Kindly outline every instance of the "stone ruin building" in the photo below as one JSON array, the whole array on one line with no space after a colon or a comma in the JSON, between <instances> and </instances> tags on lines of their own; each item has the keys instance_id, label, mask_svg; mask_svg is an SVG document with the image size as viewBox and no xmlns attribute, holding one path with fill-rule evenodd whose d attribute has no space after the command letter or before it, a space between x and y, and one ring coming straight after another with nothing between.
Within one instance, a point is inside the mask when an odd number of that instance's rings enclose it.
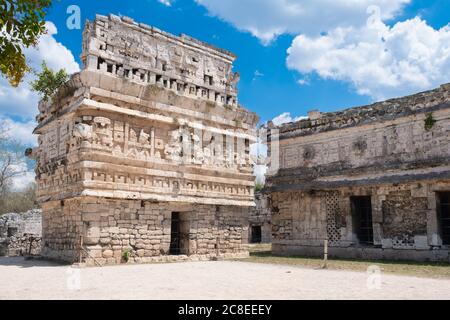
<instances>
[{"instance_id":1,"label":"stone ruin building","mask_svg":"<svg viewBox=\"0 0 450 320\"><path fill-rule=\"evenodd\" d=\"M41 220L41 210L31 210L25 213L11 213L0 215L0 256L8 256L12 257L17 256L36 256L40 254L41 248L41 235L42 231Z\"/></svg>"},{"instance_id":2,"label":"stone ruin building","mask_svg":"<svg viewBox=\"0 0 450 320\"><path fill-rule=\"evenodd\" d=\"M255 194L255 202L256 206L250 209L249 224L249 243L271 243L272 228L271 221L271 211L269 205L268 197L265 193L257 192Z\"/></svg>"},{"instance_id":3,"label":"stone ruin building","mask_svg":"<svg viewBox=\"0 0 450 320\"><path fill-rule=\"evenodd\" d=\"M271 141L279 140L278 153L271 149L273 154L279 154L279 171L267 178L267 191L270 195L273 230L273 253L278 254L322 255L325 238L329 241L330 255L338 257L449 261L450 237L450 83L435 90L371 105L332 113L311 112L308 119L283 125L269 133Z\"/></svg>"},{"instance_id":4,"label":"stone ruin building","mask_svg":"<svg viewBox=\"0 0 450 320\"><path fill-rule=\"evenodd\" d=\"M91 264L116 264L125 259L131 262L146 262L185 259L210 259L216 257L244 257L248 255L248 211L254 204L254 180L248 147L256 140L255 128L259 117L240 106L237 99L239 74L231 72L235 55L184 35L175 36L144 24L135 23L130 17L96 16L95 21L87 23L84 33L82 58L84 69L63 86L51 102L40 102L37 129L39 144L29 155L37 160L37 196L43 211L42 255L47 258Z\"/></svg>"}]
</instances>

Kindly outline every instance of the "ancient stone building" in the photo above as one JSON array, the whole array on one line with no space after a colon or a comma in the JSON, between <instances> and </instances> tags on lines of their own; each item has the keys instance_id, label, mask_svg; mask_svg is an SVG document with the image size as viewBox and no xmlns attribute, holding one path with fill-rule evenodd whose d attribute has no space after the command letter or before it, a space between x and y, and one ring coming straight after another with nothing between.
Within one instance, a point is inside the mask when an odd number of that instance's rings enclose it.
<instances>
[{"instance_id":1,"label":"ancient stone building","mask_svg":"<svg viewBox=\"0 0 450 320\"><path fill-rule=\"evenodd\" d=\"M272 129L271 139L279 139L279 154L280 170L266 180L271 199L273 231L273 252L279 254L295 254L322 255L324 239L329 239L331 255L341 257L431 260L449 261L450 237L450 169L449 165L450 137L450 85L446 84L435 90L371 105L332 113L310 112L309 119L281 126L278 133Z\"/></svg>"},{"instance_id":2,"label":"ancient stone building","mask_svg":"<svg viewBox=\"0 0 450 320\"><path fill-rule=\"evenodd\" d=\"M272 226L271 223L271 211L269 205L268 196L260 192L255 192L255 202L256 206L250 210L249 225L249 243L271 243Z\"/></svg>"},{"instance_id":3,"label":"ancient stone building","mask_svg":"<svg viewBox=\"0 0 450 320\"><path fill-rule=\"evenodd\" d=\"M83 40L83 70L62 87L51 103L41 102L39 106L38 126L35 131L39 136L39 147L29 155L37 159L38 198L43 210L43 256L73 262L80 258L87 263L114 264L126 260L133 262L166 261L176 259L208 259L214 257L245 257L248 253L248 211L254 204L254 181L248 146L255 141L257 116L241 107L237 99L237 84L240 75L232 72L233 54L184 35L178 37L132 20L111 15L96 17L95 21L86 25Z\"/></svg>"},{"instance_id":4,"label":"ancient stone building","mask_svg":"<svg viewBox=\"0 0 450 320\"><path fill-rule=\"evenodd\" d=\"M41 220L41 210L31 210L24 213L9 213L0 216L0 256L18 256L39 255L41 250L41 235L42 231Z\"/></svg>"}]
</instances>

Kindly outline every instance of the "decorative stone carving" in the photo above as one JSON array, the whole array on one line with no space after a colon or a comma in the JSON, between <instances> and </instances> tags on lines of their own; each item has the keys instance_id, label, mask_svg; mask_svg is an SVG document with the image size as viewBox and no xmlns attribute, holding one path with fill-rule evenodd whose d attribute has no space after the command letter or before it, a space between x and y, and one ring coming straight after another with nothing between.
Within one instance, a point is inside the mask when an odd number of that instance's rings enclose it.
<instances>
[{"instance_id":1,"label":"decorative stone carving","mask_svg":"<svg viewBox=\"0 0 450 320\"><path fill-rule=\"evenodd\" d=\"M96 21L87 23L84 34L82 59L86 67L78 74L73 76L66 86L58 92L59 100L40 107L38 133L39 147L27 153L37 159L37 197L43 209L43 256L72 262L82 260L89 264L98 263L120 263L123 250L130 250L133 262L153 261L173 254L170 243L172 213L178 213L188 222L185 237L188 245L179 248L184 255L205 259L218 255L225 257L247 256L248 209L253 206L254 183L247 148L227 150L224 145L227 141L232 145L246 145L256 140L254 128L258 121L257 116L239 106L235 88L240 77L231 75L234 54L185 36L177 37L151 27L137 24L128 18L97 16ZM231 104L234 108L225 108L225 103ZM233 78L232 84L227 83L227 78ZM85 248L81 249L81 238Z\"/></svg>"}]
</instances>

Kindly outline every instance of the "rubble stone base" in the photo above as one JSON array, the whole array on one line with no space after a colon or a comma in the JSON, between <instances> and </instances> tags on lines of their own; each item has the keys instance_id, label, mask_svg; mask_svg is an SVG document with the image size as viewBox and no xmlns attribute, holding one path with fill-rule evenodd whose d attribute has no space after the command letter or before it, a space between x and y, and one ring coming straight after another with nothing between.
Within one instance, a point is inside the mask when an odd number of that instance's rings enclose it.
<instances>
[{"instance_id":1,"label":"rubble stone base","mask_svg":"<svg viewBox=\"0 0 450 320\"><path fill-rule=\"evenodd\" d=\"M89 265L99 264L103 265L124 263L124 253L129 252L128 263L143 263L194 260L209 260L219 258L244 258L248 256L248 208L243 207L185 204L171 202L159 203L150 201L109 199L90 197L80 197L62 201L45 202L43 206L43 244L42 255L46 258L74 263L80 261L80 251L83 262ZM179 213L180 221L180 255L174 255L170 253L172 213ZM82 241L83 250L79 249Z\"/></svg>"}]
</instances>

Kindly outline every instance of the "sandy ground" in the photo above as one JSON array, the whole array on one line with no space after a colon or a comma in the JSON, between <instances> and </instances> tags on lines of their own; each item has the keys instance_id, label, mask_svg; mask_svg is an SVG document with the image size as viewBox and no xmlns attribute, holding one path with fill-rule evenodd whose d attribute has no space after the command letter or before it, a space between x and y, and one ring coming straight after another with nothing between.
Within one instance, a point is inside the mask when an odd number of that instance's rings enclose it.
<instances>
[{"instance_id":1,"label":"sandy ground","mask_svg":"<svg viewBox=\"0 0 450 320\"><path fill-rule=\"evenodd\" d=\"M369 278L370 290L367 286L369 276L365 273L345 271L319 270L288 266L226 261L117 266L98 268L75 269L42 261L26 261L21 258L0 258L0 299L197 299L201 300L206 299L327 299L450 299L450 280L431 279L381 274L380 279L376 275Z\"/></svg>"}]
</instances>

